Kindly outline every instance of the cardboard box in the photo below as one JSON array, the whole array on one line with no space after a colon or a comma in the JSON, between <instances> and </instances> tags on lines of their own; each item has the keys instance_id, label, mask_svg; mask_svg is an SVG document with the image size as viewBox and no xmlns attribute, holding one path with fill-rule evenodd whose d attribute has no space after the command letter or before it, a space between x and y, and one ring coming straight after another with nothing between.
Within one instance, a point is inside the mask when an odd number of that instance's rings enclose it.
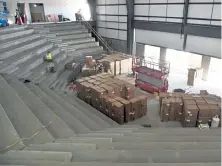
<instances>
[{"instance_id":1,"label":"cardboard box","mask_svg":"<svg viewBox=\"0 0 222 166\"><path fill-rule=\"evenodd\" d=\"M185 127L196 127L197 118L199 110L200 109L196 106L198 105L186 105L186 110L185 108L182 121L182 125Z\"/></svg>"},{"instance_id":2,"label":"cardboard box","mask_svg":"<svg viewBox=\"0 0 222 166\"><path fill-rule=\"evenodd\" d=\"M139 96L138 99L140 101L139 105L140 103L139 107L140 111L140 117L147 115L147 108L148 110L147 103L148 97L145 95L141 95L143 96Z\"/></svg>"},{"instance_id":3,"label":"cardboard box","mask_svg":"<svg viewBox=\"0 0 222 166\"><path fill-rule=\"evenodd\" d=\"M164 98L163 97L160 111L160 115L161 121L169 121L170 106L170 102L168 98Z\"/></svg>"},{"instance_id":4,"label":"cardboard box","mask_svg":"<svg viewBox=\"0 0 222 166\"><path fill-rule=\"evenodd\" d=\"M99 85L100 87L105 89L107 94L110 95L114 95L115 93L114 89L112 87L105 84L101 84Z\"/></svg>"},{"instance_id":5,"label":"cardboard box","mask_svg":"<svg viewBox=\"0 0 222 166\"><path fill-rule=\"evenodd\" d=\"M124 106L124 122L126 123L130 121L130 115L132 108L131 107L131 103L127 100L126 100L123 98L115 96L114 99L123 104Z\"/></svg>"},{"instance_id":6,"label":"cardboard box","mask_svg":"<svg viewBox=\"0 0 222 166\"><path fill-rule=\"evenodd\" d=\"M181 98L175 98L175 106L176 104L175 108L176 106L175 117L176 122L177 121L181 121L182 120L183 110L183 102Z\"/></svg>"},{"instance_id":7,"label":"cardboard box","mask_svg":"<svg viewBox=\"0 0 222 166\"><path fill-rule=\"evenodd\" d=\"M113 120L120 124L124 124L124 105L122 103L115 101L117 102L113 102L112 104L112 108L111 112L112 118Z\"/></svg>"},{"instance_id":8,"label":"cardboard box","mask_svg":"<svg viewBox=\"0 0 222 166\"><path fill-rule=\"evenodd\" d=\"M129 120L132 121L136 120L139 116L140 115L140 111L139 108L140 102L138 98L134 98L128 101L131 103L131 108L132 108L130 113L129 114Z\"/></svg>"},{"instance_id":9,"label":"cardboard box","mask_svg":"<svg viewBox=\"0 0 222 166\"><path fill-rule=\"evenodd\" d=\"M125 99L129 100L133 98L134 96L134 85L127 83L125 83Z\"/></svg>"},{"instance_id":10,"label":"cardboard box","mask_svg":"<svg viewBox=\"0 0 222 166\"><path fill-rule=\"evenodd\" d=\"M221 117L221 108L217 105L213 104L209 104L208 106L210 110L210 117L211 119L217 115L220 117Z\"/></svg>"},{"instance_id":11,"label":"cardboard box","mask_svg":"<svg viewBox=\"0 0 222 166\"><path fill-rule=\"evenodd\" d=\"M197 105L199 109L199 115L197 116L202 117L208 117L209 119L210 115L210 109L208 105L209 104L199 104Z\"/></svg>"},{"instance_id":12,"label":"cardboard box","mask_svg":"<svg viewBox=\"0 0 222 166\"><path fill-rule=\"evenodd\" d=\"M111 118L115 116L114 115L112 111L113 103L117 101L116 100L112 98L108 98L106 101L106 115Z\"/></svg>"}]
</instances>

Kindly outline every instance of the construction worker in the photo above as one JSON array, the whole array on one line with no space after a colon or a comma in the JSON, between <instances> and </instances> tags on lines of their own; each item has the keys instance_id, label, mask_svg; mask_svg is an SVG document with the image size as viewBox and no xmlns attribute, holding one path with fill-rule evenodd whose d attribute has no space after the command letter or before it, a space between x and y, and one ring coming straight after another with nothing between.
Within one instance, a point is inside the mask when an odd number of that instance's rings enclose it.
<instances>
[{"instance_id":1,"label":"construction worker","mask_svg":"<svg viewBox=\"0 0 222 166\"><path fill-rule=\"evenodd\" d=\"M48 66L47 65L47 70L48 72L52 72L52 73L56 72L55 69L55 65L53 61L53 59L52 54L49 50L47 54L44 58L45 63L46 62L50 62Z\"/></svg>"},{"instance_id":2,"label":"construction worker","mask_svg":"<svg viewBox=\"0 0 222 166\"><path fill-rule=\"evenodd\" d=\"M14 14L15 18L15 24L17 24L19 15L18 9L17 8Z\"/></svg>"},{"instance_id":3,"label":"construction worker","mask_svg":"<svg viewBox=\"0 0 222 166\"><path fill-rule=\"evenodd\" d=\"M48 62L53 62L52 54L49 50L47 54L44 59L44 60Z\"/></svg>"},{"instance_id":4,"label":"construction worker","mask_svg":"<svg viewBox=\"0 0 222 166\"><path fill-rule=\"evenodd\" d=\"M81 10L80 8L79 10L76 14L75 12L76 20L78 22L82 21Z\"/></svg>"}]
</instances>

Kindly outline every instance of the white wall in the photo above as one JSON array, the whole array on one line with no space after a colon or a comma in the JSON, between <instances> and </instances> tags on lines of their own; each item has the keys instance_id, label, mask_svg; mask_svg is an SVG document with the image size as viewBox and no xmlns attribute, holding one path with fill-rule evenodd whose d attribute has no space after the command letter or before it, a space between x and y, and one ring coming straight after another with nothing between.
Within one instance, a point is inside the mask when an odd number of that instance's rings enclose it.
<instances>
[{"instance_id":1,"label":"white wall","mask_svg":"<svg viewBox=\"0 0 222 166\"><path fill-rule=\"evenodd\" d=\"M17 7L17 2L20 3L43 3L44 5L45 15L53 14L57 14L55 15L61 14L65 16L63 17L70 18L73 22L75 19L75 14L79 9L83 9L82 12L85 15L89 15L90 12L89 7L88 9L84 9L88 6L87 0L16 0L18 1L12 0L6 0L10 14L11 19L13 19L14 16L13 15ZM29 5L26 5L27 15L29 22L31 19ZM85 18L88 19L90 18ZM87 16L89 17L91 16Z\"/></svg>"}]
</instances>

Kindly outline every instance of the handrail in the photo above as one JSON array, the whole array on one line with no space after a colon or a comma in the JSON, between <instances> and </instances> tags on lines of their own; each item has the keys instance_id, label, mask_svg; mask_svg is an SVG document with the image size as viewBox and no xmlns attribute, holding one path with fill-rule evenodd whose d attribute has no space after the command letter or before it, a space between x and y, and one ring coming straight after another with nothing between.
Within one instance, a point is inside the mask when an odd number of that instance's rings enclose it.
<instances>
[{"instance_id":1,"label":"handrail","mask_svg":"<svg viewBox=\"0 0 222 166\"><path fill-rule=\"evenodd\" d=\"M101 37L103 36L100 36L98 32L96 32L90 24L86 21L82 15L81 14L82 19L87 25L87 26L94 34L99 40L101 43L102 41L102 43L110 53L113 53L114 51L110 45L109 47L109 44Z\"/></svg>"}]
</instances>

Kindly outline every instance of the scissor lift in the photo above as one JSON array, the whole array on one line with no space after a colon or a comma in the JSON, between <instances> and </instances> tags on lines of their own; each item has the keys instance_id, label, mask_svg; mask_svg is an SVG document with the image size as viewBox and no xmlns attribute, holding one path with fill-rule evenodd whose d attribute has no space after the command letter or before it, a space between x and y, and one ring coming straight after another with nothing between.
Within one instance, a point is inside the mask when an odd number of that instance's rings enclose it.
<instances>
[{"instance_id":1,"label":"scissor lift","mask_svg":"<svg viewBox=\"0 0 222 166\"><path fill-rule=\"evenodd\" d=\"M169 74L170 70L170 64L167 62L156 59L149 57L145 59L143 58L134 57L133 60L133 66L132 70L136 73L136 79L135 84L142 89L152 93L156 92L160 93L161 92L166 92L168 89L168 82L167 78Z\"/></svg>"}]
</instances>

